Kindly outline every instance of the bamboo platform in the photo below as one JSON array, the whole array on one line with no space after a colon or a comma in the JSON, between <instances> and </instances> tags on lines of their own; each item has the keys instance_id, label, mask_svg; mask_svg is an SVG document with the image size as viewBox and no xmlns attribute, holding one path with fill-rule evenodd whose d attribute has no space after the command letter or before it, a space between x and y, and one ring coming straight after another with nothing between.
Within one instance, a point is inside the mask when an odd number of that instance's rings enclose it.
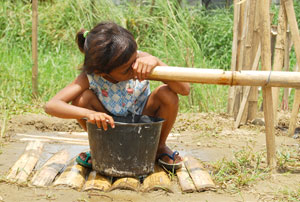
<instances>
[{"instance_id":1,"label":"bamboo platform","mask_svg":"<svg viewBox=\"0 0 300 202\"><path fill-rule=\"evenodd\" d=\"M86 137L84 135L74 136L74 135L67 139L64 137L59 137L55 135L37 135L19 134L15 137L22 141L28 142L23 153L7 173L7 181L13 183L37 187L52 187L55 189L74 189L80 191L104 191L104 192L116 190L129 190L137 192L149 192L158 190L162 190L168 192L174 192L174 188L181 189L183 192L188 193L215 189L215 186L209 174L204 169L199 161L192 157L185 157L183 168L179 169L176 175L165 170L159 166L155 165L154 173L136 178L128 177L118 178L101 175L95 171L81 166L75 162L75 158L78 153L86 150L86 148L83 149L81 145ZM72 154L72 152L67 149L72 142L78 150ZM46 145L59 148L56 152L51 151L49 156L49 152ZM41 157L48 152L47 159L42 162ZM171 176L177 176L178 180L171 180ZM62 141L57 144L55 137ZM60 145L66 146L62 150ZM42 164L39 166L36 164Z\"/></svg>"}]
</instances>

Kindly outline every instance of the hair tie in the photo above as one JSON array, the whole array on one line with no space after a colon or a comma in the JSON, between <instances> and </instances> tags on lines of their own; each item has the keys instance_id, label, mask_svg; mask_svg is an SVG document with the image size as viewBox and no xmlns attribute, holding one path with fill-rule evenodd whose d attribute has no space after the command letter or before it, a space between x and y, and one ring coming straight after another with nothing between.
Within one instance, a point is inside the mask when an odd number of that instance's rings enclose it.
<instances>
[{"instance_id":1,"label":"hair tie","mask_svg":"<svg viewBox=\"0 0 300 202\"><path fill-rule=\"evenodd\" d=\"M86 31L83 33L83 37L86 38L89 32L90 31Z\"/></svg>"}]
</instances>

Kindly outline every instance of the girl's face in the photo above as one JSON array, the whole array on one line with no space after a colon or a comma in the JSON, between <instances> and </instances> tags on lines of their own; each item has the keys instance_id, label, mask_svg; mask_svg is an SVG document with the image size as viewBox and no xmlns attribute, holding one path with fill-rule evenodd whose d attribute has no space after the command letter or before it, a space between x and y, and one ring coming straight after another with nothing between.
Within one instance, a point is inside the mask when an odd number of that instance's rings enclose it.
<instances>
[{"instance_id":1,"label":"girl's face","mask_svg":"<svg viewBox=\"0 0 300 202\"><path fill-rule=\"evenodd\" d=\"M108 74L103 75L103 77L111 82L116 83L122 81L124 81L129 80L133 78L133 65L137 57L137 53L138 52L134 53L127 63L124 64L118 67L113 70Z\"/></svg>"}]
</instances>

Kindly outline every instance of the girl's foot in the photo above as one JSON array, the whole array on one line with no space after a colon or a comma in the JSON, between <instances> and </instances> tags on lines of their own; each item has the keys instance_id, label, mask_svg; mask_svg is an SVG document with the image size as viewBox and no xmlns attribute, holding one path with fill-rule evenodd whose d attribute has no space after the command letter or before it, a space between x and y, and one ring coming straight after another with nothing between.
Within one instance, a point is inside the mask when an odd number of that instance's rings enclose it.
<instances>
[{"instance_id":1,"label":"girl's foot","mask_svg":"<svg viewBox=\"0 0 300 202\"><path fill-rule=\"evenodd\" d=\"M90 152L83 152L79 154L76 159L76 162L81 165L88 168L92 168L92 162Z\"/></svg>"},{"instance_id":2,"label":"girl's foot","mask_svg":"<svg viewBox=\"0 0 300 202\"><path fill-rule=\"evenodd\" d=\"M164 145L164 146L158 148L157 155L157 160L159 164L160 165L165 168L169 170L176 170L182 167L182 162L183 160L181 156L178 155L180 154L176 151L173 152L168 146Z\"/></svg>"}]
</instances>

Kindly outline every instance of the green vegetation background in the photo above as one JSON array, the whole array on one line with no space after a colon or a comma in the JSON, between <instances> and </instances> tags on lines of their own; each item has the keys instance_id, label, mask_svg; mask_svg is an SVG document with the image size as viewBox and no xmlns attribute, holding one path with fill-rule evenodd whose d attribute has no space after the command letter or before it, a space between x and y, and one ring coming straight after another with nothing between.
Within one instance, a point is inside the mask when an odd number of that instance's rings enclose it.
<instances>
[{"instance_id":1,"label":"green vegetation background","mask_svg":"<svg viewBox=\"0 0 300 202\"><path fill-rule=\"evenodd\" d=\"M123 4L116 6L109 0L94 1L86 0L43 1L39 3L38 53L39 61L39 96L38 100L33 101L31 95L31 70L32 66L31 53L31 22L32 14L30 0L16 1L0 0L0 42L1 46L0 53L0 114L5 116L27 112L42 112L43 104L74 79L79 72L78 68L83 60L83 56L79 51L74 40L76 32L81 28L90 29L100 21L114 21L130 30L136 38L140 50L148 52L160 58L169 65L187 67L230 69L232 35L233 17L233 8L226 9L206 10L199 6L178 6L177 1L165 0L157 0L153 7L150 0L135 4ZM181 103L180 108L182 112L191 111L213 111L222 112L226 110L228 86L192 84L192 94L188 97L181 97ZM300 20L300 3L295 1L297 19ZM152 88L158 85L158 82L152 82ZM295 64L295 60L293 55L291 63ZM278 9L273 7L276 15Z\"/></svg>"}]
</instances>

